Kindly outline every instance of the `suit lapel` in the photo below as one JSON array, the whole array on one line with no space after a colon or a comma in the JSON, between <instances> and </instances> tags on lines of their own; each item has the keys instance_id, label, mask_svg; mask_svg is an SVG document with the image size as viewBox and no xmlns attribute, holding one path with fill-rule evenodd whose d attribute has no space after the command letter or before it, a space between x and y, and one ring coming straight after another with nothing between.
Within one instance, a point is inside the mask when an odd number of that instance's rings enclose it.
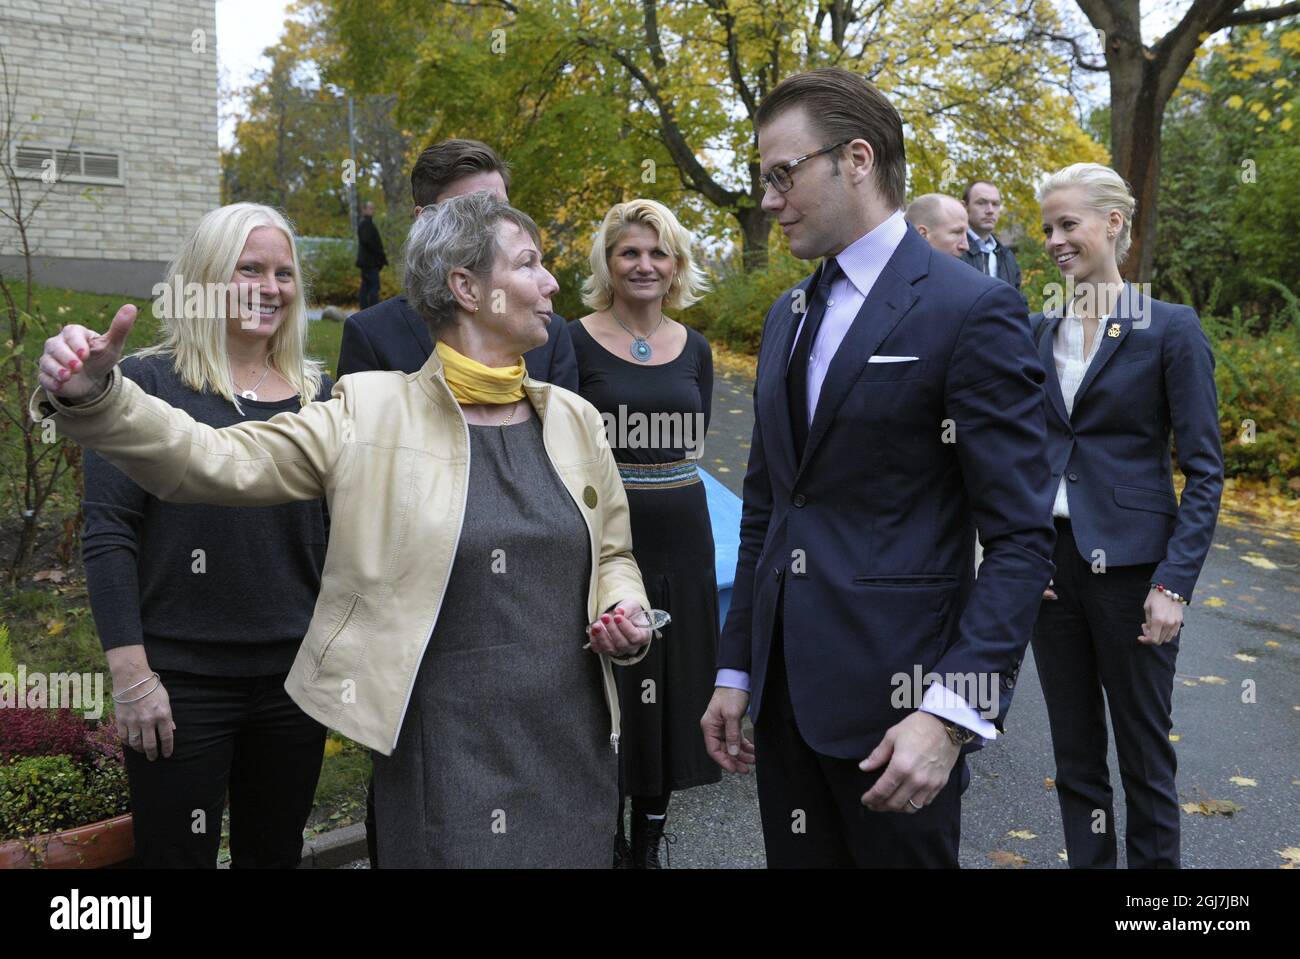
<instances>
[{"instance_id":1,"label":"suit lapel","mask_svg":"<svg viewBox=\"0 0 1300 959\"><path fill-rule=\"evenodd\" d=\"M775 337L773 351L762 375L770 378L765 393L768 398L765 421L776 425L781 456L793 475L798 465L796 461L792 425L790 421L787 381L787 366L797 330L803 314L796 314L792 308L794 294L787 300L782 315L771 330ZM806 305L814 274L798 284L795 292L802 290Z\"/></svg>"},{"instance_id":2,"label":"suit lapel","mask_svg":"<svg viewBox=\"0 0 1300 959\"><path fill-rule=\"evenodd\" d=\"M906 233L869 292L831 362L821 388L799 471L809 462L843 402L868 361L917 300L912 284L928 272L930 246L910 225Z\"/></svg>"},{"instance_id":3,"label":"suit lapel","mask_svg":"<svg viewBox=\"0 0 1300 959\"><path fill-rule=\"evenodd\" d=\"M410 305L404 295L399 301L402 314L410 331L422 350L424 358L427 359L433 351L433 343L426 324L416 311Z\"/></svg>"},{"instance_id":4,"label":"suit lapel","mask_svg":"<svg viewBox=\"0 0 1300 959\"><path fill-rule=\"evenodd\" d=\"M1057 370L1054 353L1054 337L1063 317L1059 315L1046 317L1047 329L1040 337L1038 345L1040 359L1045 371L1045 387L1049 399L1063 423L1068 423L1070 419L1065 403Z\"/></svg>"},{"instance_id":5,"label":"suit lapel","mask_svg":"<svg viewBox=\"0 0 1300 959\"><path fill-rule=\"evenodd\" d=\"M1115 315L1099 324L1096 334L1101 340L1096 353L1083 378L1076 393L1073 408L1076 412L1087 390L1116 351L1132 329L1132 321L1129 317L1128 306L1131 294L1130 287L1126 283L1116 306Z\"/></svg>"}]
</instances>

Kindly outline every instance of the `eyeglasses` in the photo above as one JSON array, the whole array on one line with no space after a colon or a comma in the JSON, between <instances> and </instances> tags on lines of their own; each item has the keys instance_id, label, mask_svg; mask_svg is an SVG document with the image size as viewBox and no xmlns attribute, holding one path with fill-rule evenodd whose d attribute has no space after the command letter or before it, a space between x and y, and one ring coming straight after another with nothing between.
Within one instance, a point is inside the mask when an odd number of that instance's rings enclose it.
<instances>
[{"instance_id":1,"label":"eyeglasses","mask_svg":"<svg viewBox=\"0 0 1300 959\"><path fill-rule=\"evenodd\" d=\"M793 184L791 172L795 167L811 159L839 148L851 142L851 140L834 144L812 153L806 154L786 163L776 164L766 173L760 175L760 182L765 188L769 187L780 193L786 193L792 188Z\"/></svg>"}]
</instances>

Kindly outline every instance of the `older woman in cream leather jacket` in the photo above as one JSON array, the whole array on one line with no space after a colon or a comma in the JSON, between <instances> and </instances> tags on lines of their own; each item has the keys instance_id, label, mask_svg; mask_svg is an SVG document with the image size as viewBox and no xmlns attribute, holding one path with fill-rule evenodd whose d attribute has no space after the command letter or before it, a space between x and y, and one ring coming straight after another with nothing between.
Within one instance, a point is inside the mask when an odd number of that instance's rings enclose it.
<instances>
[{"instance_id":1,"label":"older woman in cream leather jacket","mask_svg":"<svg viewBox=\"0 0 1300 959\"><path fill-rule=\"evenodd\" d=\"M575 393L527 378L521 355L545 340L556 281L541 263L538 229L530 218L487 193L475 193L426 209L412 228L406 249L407 296L429 324L438 348L418 373L368 372L341 378L329 399L265 421L212 429L140 390L116 366L134 319L135 307L123 306L104 335L71 325L47 341L30 413L113 463L161 500L255 506L326 496L332 518L320 598L285 688L307 714L376 751L376 804L385 866L609 866L620 712L610 663L635 663L651 638L641 577L633 558L626 497L597 412ZM249 556L249 563L274 563L274 556Z\"/></svg>"}]
</instances>

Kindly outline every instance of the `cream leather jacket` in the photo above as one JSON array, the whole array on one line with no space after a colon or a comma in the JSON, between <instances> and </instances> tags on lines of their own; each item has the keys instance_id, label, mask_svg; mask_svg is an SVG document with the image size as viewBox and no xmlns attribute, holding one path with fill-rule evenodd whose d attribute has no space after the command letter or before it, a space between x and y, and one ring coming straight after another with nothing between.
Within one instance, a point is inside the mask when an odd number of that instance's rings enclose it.
<instances>
[{"instance_id":1,"label":"cream leather jacket","mask_svg":"<svg viewBox=\"0 0 1300 959\"><path fill-rule=\"evenodd\" d=\"M215 430L148 394L114 368L105 394L71 407L40 389L32 397L28 410L38 421L51 416L58 432L101 454L154 496L167 501L255 506L326 497L332 529L320 590L311 623L285 684L287 692L308 715L348 737L389 756L395 748L419 667L436 623L457 548L466 501L470 451L468 427L435 354L414 374L374 371L345 376L335 384L330 399L272 417ZM586 522L590 534L592 572L587 599L588 622L618 602L634 599L649 609L640 572L633 558L627 499L597 411L575 393L527 378L523 388L542 421L545 449ZM610 745L617 751L621 715L609 656L601 656L604 691L611 719ZM645 655L645 648L618 664L632 664Z\"/></svg>"}]
</instances>

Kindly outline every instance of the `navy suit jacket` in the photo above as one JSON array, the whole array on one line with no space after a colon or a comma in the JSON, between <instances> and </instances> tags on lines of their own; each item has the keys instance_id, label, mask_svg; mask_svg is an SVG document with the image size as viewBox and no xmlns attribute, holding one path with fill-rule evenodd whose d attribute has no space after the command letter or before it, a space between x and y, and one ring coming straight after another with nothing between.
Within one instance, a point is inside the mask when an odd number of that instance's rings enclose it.
<instances>
[{"instance_id":1,"label":"navy suit jacket","mask_svg":"<svg viewBox=\"0 0 1300 959\"><path fill-rule=\"evenodd\" d=\"M1189 599L1212 542L1224 482L1213 352L1193 308L1150 299L1127 283L1114 314L1099 329L1100 343L1077 392L1071 414L1067 414L1054 360L1053 339L1062 316L1035 314L1032 323L1041 361L1047 372L1047 427L1053 491L1065 474L1072 531L1083 559L1091 564L1103 558L1107 567L1158 562L1153 579ZM1170 446L1171 430L1186 483L1180 505L1172 481Z\"/></svg>"},{"instance_id":2,"label":"navy suit jacket","mask_svg":"<svg viewBox=\"0 0 1300 959\"><path fill-rule=\"evenodd\" d=\"M338 377L369 370L389 370L413 373L421 369L433 350L433 343L426 324L402 294L355 313L345 320L337 369ZM531 377L578 392L578 376L576 356L565 321L553 313L548 326L548 342L524 354L525 365Z\"/></svg>"},{"instance_id":3,"label":"navy suit jacket","mask_svg":"<svg viewBox=\"0 0 1300 959\"><path fill-rule=\"evenodd\" d=\"M750 672L752 717L760 715L779 594L784 587L784 643L789 690L799 730L810 747L829 756L863 759L884 733L920 705L922 689L898 702L899 677L936 672L994 685L987 716L1000 729L1045 586L1053 573L1050 472L1046 455L1042 364L1033 346L1025 305L1014 288L930 247L910 225L853 322L827 371L802 459L797 462L787 406L786 369L800 317L791 309L794 290L808 291L811 276L776 300L765 320L754 395L755 422L744 489L739 560L717 665ZM985 549L977 581L973 571L976 529ZM874 354L919 357L913 362L868 363Z\"/></svg>"}]
</instances>

